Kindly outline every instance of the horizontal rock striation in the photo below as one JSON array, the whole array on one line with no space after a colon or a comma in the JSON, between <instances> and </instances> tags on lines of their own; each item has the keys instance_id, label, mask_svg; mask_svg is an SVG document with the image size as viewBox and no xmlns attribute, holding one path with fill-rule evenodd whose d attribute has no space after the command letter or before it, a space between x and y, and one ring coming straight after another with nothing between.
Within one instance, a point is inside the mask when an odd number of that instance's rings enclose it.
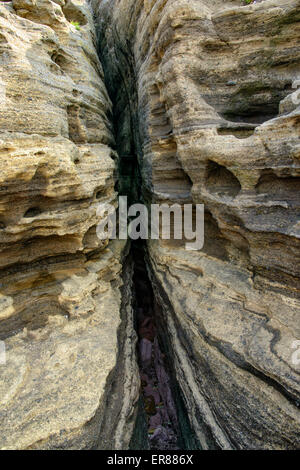
<instances>
[{"instance_id":1,"label":"horizontal rock striation","mask_svg":"<svg viewBox=\"0 0 300 470\"><path fill-rule=\"evenodd\" d=\"M157 296L163 309L161 321L172 355L177 378L190 420L202 448L243 449L295 449L299 440L299 365L293 359L295 341L299 341L299 248L300 106L295 83L299 78L299 24L300 0L269 0L246 6L239 1L177 0L92 0L100 39L100 54L103 61L108 89L115 105L115 120L118 124L117 133L118 151L125 164L137 160L142 181L142 197L147 202L192 202L205 204L205 245L201 252L187 252L179 242L149 242L148 266ZM129 135L134 145L127 148Z\"/></svg>"},{"instance_id":2,"label":"horizontal rock striation","mask_svg":"<svg viewBox=\"0 0 300 470\"><path fill-rule=\"evenodd\" d=\"M92 12L85 0L16 0L0 3L0 231L0 340L5 342L6 364L0 363L0 449L86 449L100 447L126 448L131 438L139 389L139 382L135 356L135 337L129 293L122 286L122 264L125 254L123 245L116 243L109 246L96 237L97 207L100 202L116 203L115 180L116 155L111 120L111 105L103 80L103 72L98 58ZM112 394L113 384L117 374L120 387Z\"/></svg>"}]
</instances>

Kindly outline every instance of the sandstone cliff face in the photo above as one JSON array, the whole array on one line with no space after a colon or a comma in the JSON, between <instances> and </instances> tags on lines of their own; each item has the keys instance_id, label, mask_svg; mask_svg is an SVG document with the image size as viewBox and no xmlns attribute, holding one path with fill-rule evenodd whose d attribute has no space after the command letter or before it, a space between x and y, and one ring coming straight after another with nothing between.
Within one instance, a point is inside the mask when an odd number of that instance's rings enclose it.
<instances>
[{"instance_id":1,"label":"sandstone cliff face","mask_svg":"<svg viewBox=\"0 0 300 470\"><path fill-rule=\"evenodd\" d=\"M135 340L130 299L125 289L121 303L123 247L118 243L108 246L96 238L97 206L99 202L115 202L115 153L112 149L114 142L110 120L111 106L103 80L103 74L95 46L95 34L91 9L85 0L16 0L0 3L0 188L0 339L6 343L6 364L0 364L0 447L6 449L128 447L133 425L128 422L135 416L139 385L135 357ZM118 389L112 392L115 379L119 384Z\"/></svg>"},{"instance_id":2,"label":"sandstone cliff face","mask_svg":"<svg viewBox=\"0 0 300 470\"><path fill-rule=\"evenodd\" d=\"M117 146L122 167L138 163L142 181L142 198L147 202L184 202L205 203L205 246L201 252L186 252L182 243L150 242L148 266L157 297L163 309L159 319L176 371L176 375L192 426L202 448L243 449L291 449L297 447L300 429L299 400L299 365L292 362L293 344L299 337L299 195L300 117L299 98L292 84L299 78L299 24L300 4L298 0L266 0L250 6L242 6L240 1L152 0L93 0L100 40L100 55L106 72L108 89L114 102ZM132 182L139 186L138 172L131 170Z\"/></svg>"},{"instance_id":3,"label":"sandstone cliff face","mask_svg":"<svg viewBox=\"0 0 300 470\"><path fill-rule=\"evenodd\" d=\"M240 1L178 0L15 0L0 2L0 340L6 344L6 364L0 364L0 448L5 449L101 449L148 445L141 434L142 422L134 429L138 406L139 388L132 306L132 263L126 246L119 242L102 243L96 236L97 207L100 202L116 203L116 187L132 201L205 203L205 245L201 252L187 252L182 242L149 242L146 260L156 299L155 314L160 341L168 354L189 423L180 426L193 431L193 448L252 449L294 449L299 441L299 365L292 361L293 345L299 339L299 136L300 118L299 97L292 84L299 78L299 0L266 0L244 7ZM97 53L93 14L96 20L99 49L112 106ZM186 418L179 409L179 420Z\"/></svg>"}]
</instances>

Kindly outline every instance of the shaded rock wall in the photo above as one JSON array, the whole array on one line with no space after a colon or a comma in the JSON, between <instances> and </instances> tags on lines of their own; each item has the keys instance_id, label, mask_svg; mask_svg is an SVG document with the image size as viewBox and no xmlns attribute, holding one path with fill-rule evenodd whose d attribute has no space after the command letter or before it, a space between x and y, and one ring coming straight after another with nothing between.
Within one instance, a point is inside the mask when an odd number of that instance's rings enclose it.
<instances>
[{"instance_id":1,"label":"shaded rock wall","mask_svg":"<svg viewBox=\"0 0 300 470\"><path fill-rule=\"evenodd\" d=\"M135 358L135 337L129 293L125 290L121 295L124 247L117 243L108 246L96 238L96 225L99 220L96 211L99 202L115 203L115 154L111 120L111 105L103 80L103 72L98 58L92 14L86 0L15 0L0 3L0 255L0 340L5 342L7 364L0 364L0 447L6 449L119 447L124 449L129 445L136 411L135 403L138 399L139 381ZM116 375L120 386L112 393Z\"/></svg>"},{"instance_id":2,"label":"shaded rock wall","mask_svg":"<svg viewBox=\"0 0 300 470\"><path fill-rule=\"evenodd\" d=\"M203 448L291 449L297 446L299 435L299 366L292 362L293 342L299 339L299 140L300 110L293 84L299 77L299 0L266 0L250 6L242 6L240 1L146 0L92 0L100 39L100 52L106 73L109 92L115 104L115 114L119 116L119 152L121 156L133 152L138 161L142 180L142 196L147 203L164 201L205 203L205 246L201 252L187 252L179 242L149 242L149 270L157 296L164 310L162 321L172 352L176 374L191 423ZM134 140L134 150L127 151L125 135L130 127Z\"/></svg>"}]
</instances>

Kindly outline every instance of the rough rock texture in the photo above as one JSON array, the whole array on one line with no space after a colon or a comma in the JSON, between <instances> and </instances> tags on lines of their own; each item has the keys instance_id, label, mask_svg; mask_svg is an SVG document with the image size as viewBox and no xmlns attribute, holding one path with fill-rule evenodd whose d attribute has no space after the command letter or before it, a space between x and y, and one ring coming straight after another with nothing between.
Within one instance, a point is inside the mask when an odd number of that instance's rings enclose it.
<instances>
[{"instance_id":1,"label":"rough rock texture","mask_svg":"<svg viewBox=\"0 0 300 470\"><path fill-rule=\"evenodd\" d=\"M106 74L107 85L115 106L114 116L117 132L117 148L124 166L131 168L137 159L142 177L142 195L145 201L164 201L204 203L206 211L205 246L201 252L187 252L181 243L149 242L149 269L157 295L163 308L163 331L169 342L176 374L192 425L203 448L292 449L298 446L300 429L299 400L299 366L292 362L293 342L299 339L299 252L300 110L293 82L299 78L299 34L300 0L267 0L245 7L238 1L176 0L92 0L100 36L100 52ZM131 170L130 175L138 186L138 171Z\"/></svg>"},{"instance_id":2,"label":"rough rock texture","mask_svg":"<svg viewBox=\"0 0 300 470\"><path fill-rule=\"evenodd\" d=\"M103 74L95 46L95 33L90 6L82 0L15 0L0 3L0 276L0 338L6 345L6 364L0 364L0 448L5 449L128 447L131 437L138 396L139 380L135 357L135 336L128 292L123 292L121 301L123 247L117 243L108 246L96 238L96 225L99 220L96 211L99 202L115 202L115 153L110 121L111 105L103 80ZM119 383L116 397L111 391L117 374Z\"/></svg>"}]
</instances>

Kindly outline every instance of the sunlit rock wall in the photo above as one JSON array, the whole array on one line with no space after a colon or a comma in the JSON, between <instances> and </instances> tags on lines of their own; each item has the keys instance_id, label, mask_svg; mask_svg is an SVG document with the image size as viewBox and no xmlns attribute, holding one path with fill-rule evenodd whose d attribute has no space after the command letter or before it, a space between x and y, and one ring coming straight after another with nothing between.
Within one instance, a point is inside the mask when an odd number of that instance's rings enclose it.
<instances>
[{"instance_id":1,"label":"sunlit rock wall","mask_svg":"<svg viewBox=\"0 0 300 470\"><path fill-rule=\"evenodd\" d=\"M205 246L200 252L186 252L183 243L149 242L149 268L157 296L164 308L162 322L171 347L177 377L192 425L203 448L244 449L294 449L299 441L299 365L293 348L299 339L299 202L300 110L295 80L299 80L299 26L300 0L267 0L244 7L240 1L180 0L93 0L102 57L110 93L119 114L119 153L128 156L125 139L131 115L131 136L134 130L135 151L140 167L144 201L205 203Z\"/></svg>"},{"instance_id":2,"label":"sunlit rock wall","mask_svg":"<svg viewBox=\"0 0 300 470\"><path fill-rule=\"evenodd\" d=\"M115 151L110 120L111 105L103 80L103 72L98 58L92 12L85 0L16 0L0 3L0 266L0 340L5 341L6 363L0 363L0 449L65 448L126 448L131 438L139 386L135 358L135 335L132 322L131 300L126 290L122 292L121 303L123 247L118 243L108 246L96 237L97 207L100 202L115 203ZM119 383L117 391L111 392L117 375Z\"/></svg>"}]
</instances>

